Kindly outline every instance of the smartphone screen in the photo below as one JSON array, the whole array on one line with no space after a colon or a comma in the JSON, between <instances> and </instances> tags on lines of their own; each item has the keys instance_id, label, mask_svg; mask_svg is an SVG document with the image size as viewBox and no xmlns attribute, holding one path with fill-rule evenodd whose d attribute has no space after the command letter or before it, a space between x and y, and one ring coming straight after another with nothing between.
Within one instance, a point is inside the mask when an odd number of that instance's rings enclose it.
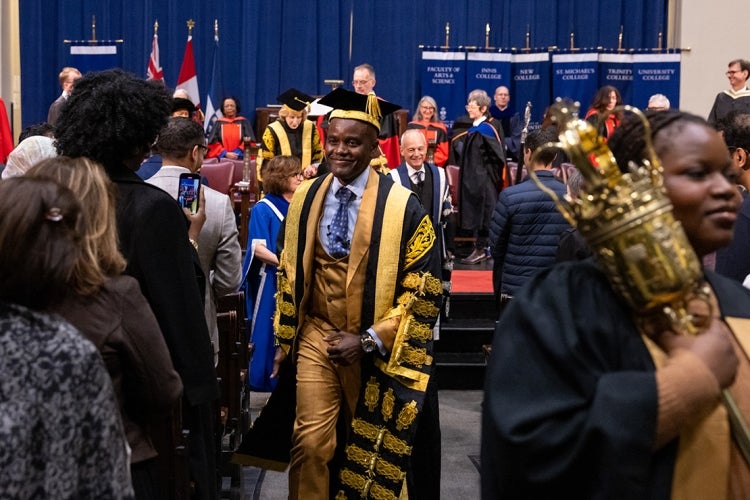
<instances>
[{"instance_id":1,"label":"smartphone screen","mask_svg":"<svg viewBox=\"0 0 750 500\"><path fill-rule=\"evenodd\" d=\"M200 188L200 175L192 173L184 173L179 176L178 201L181 207L189 209L192 214L196 213L198 209L198 200Z\"/></svg>"}]
</instances>

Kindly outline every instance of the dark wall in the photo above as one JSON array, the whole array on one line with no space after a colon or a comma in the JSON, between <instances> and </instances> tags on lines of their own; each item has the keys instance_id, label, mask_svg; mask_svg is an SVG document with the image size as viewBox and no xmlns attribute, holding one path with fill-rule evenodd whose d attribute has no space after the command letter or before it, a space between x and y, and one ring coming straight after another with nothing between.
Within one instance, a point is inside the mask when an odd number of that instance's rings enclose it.
<instances>
[{"instance_id":1,"label":"dark wall","mask_svg":"<svg viewBox=\"0 0 750 500\"><path fill-rule=\"evenodd\" d=\"M49 105L60 93L56 75L68 61L66 39L91 39L91 17L95 15L97 39L121 39L121 67L145 78L155 19L159 22L160 57L167 86L175 87L187 38L186 22L190 17L197 23L192 33L196 66L203 108L210 81L214 19L219 19L220 81L223 88L218 94L234 94L241 99L244 115L254 120L254 107L274 103L276 95L292 86L316 96L331 90L323 84L323 79L343 79L349 89L353 67L366 61L374 66L377 73L376 93L413 111L419 96L419 45L444 45L446 23L450 23L450 46L484 46L486 24L491 24L490 45L507 49L524 46L528 28L531 47L568 46L571 30L575 33L577 47L617 47L621 26L625 48L655 48L659 31L666 33L666 0L600 0L595 4L587 0L318 0L233 1L159 0L20 0L23 125L45 120Z\"/></svg>"}]
</instances>

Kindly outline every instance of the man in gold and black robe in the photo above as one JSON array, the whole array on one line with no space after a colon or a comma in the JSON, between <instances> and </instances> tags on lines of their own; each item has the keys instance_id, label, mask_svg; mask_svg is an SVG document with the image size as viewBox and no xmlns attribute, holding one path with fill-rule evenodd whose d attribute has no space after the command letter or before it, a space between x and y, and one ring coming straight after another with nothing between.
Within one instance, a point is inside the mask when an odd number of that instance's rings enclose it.
<instances>
[{"instance_id":1,"label":"man in gold and black robe","mask_svg":"<svg viewBox=\"0 0 750 500\"><path fill-rule=\"evenodd\" d=\"M432 224L416 196L367 166L378 153L377 137L381 106L373 92L367 97L338 88L320 102L333 107L325 148L331 173L305 183L295 193L285 223L279 273L275 330L278 343L277 364L292 359L296 368L296 418L294 426L289 477L290 498L358 498L370 495L379 498L397 498L408 481L410 498L425 497L420 482L415 484L413 471L429 469L419 459L429 454L420 454L414 440L422 423L427 427L437 421L437 394L430 382L434 366L432 350L432 328L438 313L441 294L440 257ZM345 444L343 455L329 467L337 447L336 424L340 417L346 424L346 431L337 438ZM437 429L437 464L430 479L439 485L439 433ZM344 203L339 196L342 189L352 191L351 200ZM348 213L341 222L341 211Z\"/></svg>"}]
</instances>

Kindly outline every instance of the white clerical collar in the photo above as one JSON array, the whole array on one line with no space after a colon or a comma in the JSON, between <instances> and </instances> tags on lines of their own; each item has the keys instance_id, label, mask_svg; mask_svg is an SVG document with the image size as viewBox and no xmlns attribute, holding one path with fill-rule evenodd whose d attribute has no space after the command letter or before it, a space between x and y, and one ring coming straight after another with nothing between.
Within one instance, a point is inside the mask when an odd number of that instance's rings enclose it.
<instances>
[{"instance_id":1,"label":"white clerical collar","mask_svg":"<svg viewBox=\"0 0 750 500\"><path fill-rule=\"evenodd\" d=\"M473 122L473 126L475 127L479 125L482 122L486 120L486 118L485 116L481 116L481 117L477 119Z\"/></svg>"}]
</instances>

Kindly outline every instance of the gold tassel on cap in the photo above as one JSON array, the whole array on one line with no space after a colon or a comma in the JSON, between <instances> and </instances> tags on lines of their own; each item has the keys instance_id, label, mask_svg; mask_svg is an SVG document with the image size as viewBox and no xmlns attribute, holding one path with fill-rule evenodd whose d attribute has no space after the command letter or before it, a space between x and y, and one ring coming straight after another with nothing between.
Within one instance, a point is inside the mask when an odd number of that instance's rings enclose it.
<instances>
[{"instance_id":1,"label":"gold tassel on cap","mask_svg":"<svg viewBox=\"0 0 750 500\"><path fill-rule=\"evenodd\" d=\"M379 124L382 117L378 98L374 92L370 91L367 96L366 113L370 115Z\"/></svg>"}]
</instances>

